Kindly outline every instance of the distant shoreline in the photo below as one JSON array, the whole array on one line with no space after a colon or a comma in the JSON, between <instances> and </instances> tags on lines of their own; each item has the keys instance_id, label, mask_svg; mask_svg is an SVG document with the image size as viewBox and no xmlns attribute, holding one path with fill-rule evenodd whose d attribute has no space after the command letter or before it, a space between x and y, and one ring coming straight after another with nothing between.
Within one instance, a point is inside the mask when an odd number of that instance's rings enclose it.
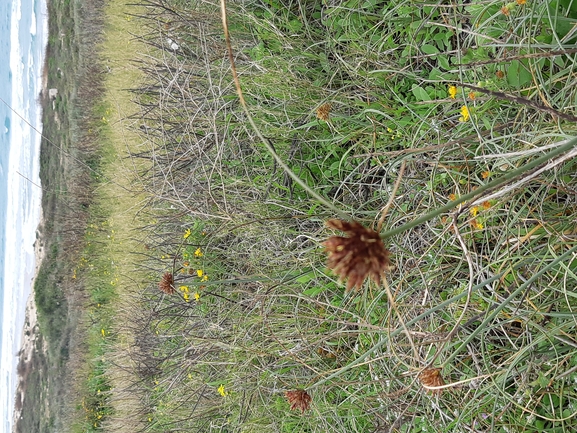
<instances>
[{"instance_id":1,"label":"distant shoreline","mask_svg":"<svg viewBox=\"0 0 577 433\"><path fill-rule=\"evenodd\" d=\"M22 332L21 343L21 347L18 354L17 379L17 386L15 394L12 431L15 432L17 421L21 418L27 383L27 378L31 368L32 357L39 334L37 312L35 300L34 284L39 272L40 267L45 254L44 242L41 233L44 222L41 210L39 225L36 231L37 237L34 247L35 257L35 269L34 276L31 282L31 292L27 300L25 314L24 326Z\"/></svg>"},{"instance_id":2,"label":"distant shoreline","mask_svg":"<svg viewBox=\"0 0 577 433\"><path fill-rule=\"evenodd\" d=\"M32 357L38 339L40 335L39 331L37 311L35 300L35 283L45 255L45 241L42 235L44 224L44 215L42 201L41 199L40 207L39 220L36 229L36 240L34 244L35 270L30 285L31 288L30 293L26 302L24 324L21 337L20 349L18 353L17 376L17 383L14 398L13 412L12 433L16 432L18 421L21 417L27 385L28 374L30 373L32 362ZM42 100L48 93L48 60L46 47L44 47L44 62L42 66L41 83L41 88L38 97L38 103L42 106Z\"/></svg>"},{"instance_id":3,"label":"distant shoreline","mask_svg":"<svg viewBox=\"0 0 577 433\"><path fill-rule=\"evenodd\" d=\"M32 282L31 294L28 299L17 368L17 388L13 415L14 423L11 432L18 433L66 431L70 426L70 419L77 408L79 383L86 356L85 345L86 335L83 319L87 299L81 259L85 245L86 229L93 201L94 173L98 171L100 162L100 141L97 134L100 118L94 116L94 108L100 100L103 76L96 49L102 34L104 0L95 0L90 2L70 3L48 2L48 36L41 79L42 90L36 97L42 108L42 137L40 147L40 176L42 187L40 222L36 230L35 255L35 274L28 277Z\"/></svg>"},{"instance_id":4,"label":"distant shoreline","mask_svg":"<svg viewBox=\"0 0 577 433\"><path fill-rule=\"evenodd\" d=\"M47 0L35 1L18 0L6 14L12 24L7 28L9 32L9 67L12 73L7 85L12 97L5 103L9 108L11 121L5 125L5 132L9 134L9 161L6 180L7 190L6 198L8 206L4 213L6 217L3 239L4 279L3 333L5 338L2 345L2 378L8 380L2 395L2 413L3 431L15 431L16 421L20 416L29 374L33 369L32 356L39 340L34 292L34 282L38 275L44 251L44 241L41 234L43 208L39 174L41 170L40 153L43 129L42 118L43 112L42 95L46 92L47 84L44 75L47 63L45 58L48 39Z\"/></svg>"}]
</instances>

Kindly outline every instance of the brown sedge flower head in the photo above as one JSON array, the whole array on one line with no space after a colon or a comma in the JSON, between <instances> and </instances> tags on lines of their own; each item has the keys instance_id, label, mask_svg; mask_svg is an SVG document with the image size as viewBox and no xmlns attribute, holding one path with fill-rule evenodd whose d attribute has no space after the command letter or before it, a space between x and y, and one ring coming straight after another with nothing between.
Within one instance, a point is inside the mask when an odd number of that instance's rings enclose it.
<instances>
[{"instance_id":1,"label":"brown sedge flower head","mask_svg":"<svg viewBox=\"0 0 577 433\"><path fill-rule=\"evenodd\" d=\"M425 388L430 387L437 387L445 385L445 383L441 375L441 368L436 368L430 367L423 370L419 375L419 379L421 383ZM432 394L441 394L442 389L428 389L426 390Z\"/></svg>"},{"instance_id":2,"label":"brown sedge flower head","mask_svg":"<svg viewBox=\"0 0 577 433\"><path fill-rule=\"evenodd\" d=\"M310 404L312 400L312 398L305 390L301 389L297 389L297 390L285 392L285 396L289 402L291 410L300 409L302 414L309 409Z\"/></svg>"},{"instance_id":3,"label":"brown sedge flower head","mask_svg":"<svg viewBox=\"0 0 577 433\"><path fill-rule=\"evenodd\" d=\"M317 109L316 114L317 118L324 121L328 121L330 116L331 109L332 107L330 103L326 103L322 105Z\"/></svg>"},{"instance_id":4,"label":"brown sedge flower head","mask_svg":"<svg viewBox=\"0 0 577 433\"><path fill-rule=\"evenodd\" d=\"M365 227L356 221L349 222L333 219L326 222L328 227L345 232L348 237L333 236L321 244L326 248L328 255L327 267L333 271L343 281L348 279L346 287L347 292L354 288L360 290L365 279L369 277L380 286L382 273L388 270L390 266L390 253L385 247L378 233Z\"/></svg>"},{"instance_id":5,"label":"brown sedge flower head","mask_svg":"<svg viewBox=\"0 0 577 433\"><path fill-rule=\"evenodd\" d=\"M173 294L175 293L174 282L173 274L169 272L166 272L159 283L159 289L163 292L169 295Z\"/></svg>"}]
</instances>

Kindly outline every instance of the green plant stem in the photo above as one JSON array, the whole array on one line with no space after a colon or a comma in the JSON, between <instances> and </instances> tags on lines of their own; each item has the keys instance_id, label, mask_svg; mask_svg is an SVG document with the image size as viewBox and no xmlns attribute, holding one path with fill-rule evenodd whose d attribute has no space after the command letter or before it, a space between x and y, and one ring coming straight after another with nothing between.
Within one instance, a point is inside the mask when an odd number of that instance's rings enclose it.
<instances>
[{"instance_id":1,"label":"green plant stem","mask_svg":"<svg viewBox=\"0 0 577 433\"><path fill-rule=\"evenodd\" d=\"M404 232L413 228L451 210L460 204L477 197L481 195L486 191L505 185L506 183L557 156L566 152L577 145L577 137L571 139L566 143L556 148L550 152L486 184L479 187L473 191L458 198L437 209L422 216L410 222L396 228L387 231L381 234L381 238L386 239Z\"/></svg>"}]
</instances>

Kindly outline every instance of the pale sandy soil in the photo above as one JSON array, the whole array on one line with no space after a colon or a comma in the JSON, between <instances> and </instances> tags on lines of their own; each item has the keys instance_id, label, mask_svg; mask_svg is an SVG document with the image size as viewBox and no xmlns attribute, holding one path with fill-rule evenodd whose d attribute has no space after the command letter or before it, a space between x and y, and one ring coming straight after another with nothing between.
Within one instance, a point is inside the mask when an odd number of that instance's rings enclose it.
<instances>
[{"instance_id":1,"label":"pale sandy soil","mask_svg":"<svg viewBox=\"0 0 577 433\"><path fill-rule=\"evenodd\" d=\"M35 250L35 260L36 258L34 278L31 284L32 290L28 298L26 307L24 327L22 332L21 347L19 354L19 361L23 359L26 363L30 361L35 347L38 336L37 315L36 306L34 298L34 281L37 275L43 258L45 253L42 237L38 236L34 246ZM21 375L18 376L18 384L16 392L15 408L13 418L13 429L16 425L16 421L20 418L22 404L24 400L25 390L25 384ZM42 214L40 218L39 229L43 226Z\"/></svg>"}]
</instances>

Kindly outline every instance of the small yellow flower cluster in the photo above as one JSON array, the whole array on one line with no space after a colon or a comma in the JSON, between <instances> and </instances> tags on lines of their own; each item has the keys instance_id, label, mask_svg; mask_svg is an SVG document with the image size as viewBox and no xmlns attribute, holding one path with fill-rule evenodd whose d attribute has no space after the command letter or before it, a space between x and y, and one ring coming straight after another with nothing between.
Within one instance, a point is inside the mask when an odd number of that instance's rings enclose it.
<instances>
[{"instance_id":1,"label":"small yellow flower cluster","mask_svg":"<svg viewBox=\"0 0 577 433\"><path fill-rule=\"evenodd\" d=\"M460 122L467 122L470 118L470 114L469 110L467 106L462 106L460 112L461 112L461 116L459 119Z\"/></svg>"},{"instance_id":2,"label":"small yellow flower cluster","mask_svg":"<svg viewBox=\"0 0 577 433\"><path fill-rule=\"evenodd\" d=\"M186 302L190 302L189 291L189 290L188 286L181 285L179 288L183 294L183 298L185 301Z\"/></svg>"},{"instance_id":3,"label":"small yellow flower cluster","mask_svg":"<svg viewBox=\"0 0 577 433\"><path fill-rule=\"evenodd\" d=\"M199 269L195 272L197 272L197 276L202 279L200 280L203 282L208 281L208 275L206 275L202 269Z\"/></svg>"},{"instance_id":4,"label":"small yellow flower cluster","mask_svg":"<svg viewBox=\"0 0 577 433\"><path fill-rule=\"evenodd\" d=\"M195 275L195 271L199 277L202 277L205 273L200 269L197 270L195 266L191 264L191 259L198 259L204 256L202 249L199 246L194 252L187 250L184 251L182 257L183 259L181 273L187 273L191 275ZM202 274L198 275L199 272L202 272ZM206 276L205 282L208 278Z\"/></svg>"},{"instance_id":5,"label":"small yellow flower cluster","mask_svg":"<svg viewBox=\"0 0 577 433\"><path fill-rule=\"evenodd\" d=\"M388 127L387 126L387 131L390 135L391 133L390 138L393 139L394 139L402 137L402 135L400 131L395 132L392 128Z\"/></svg>"},{"instance_id":6,"label":"small yellow flower cluster","mask_svg":"<svg viewBox=\"0 0 577 433\"><path fill-rule=\"evenodd\" d=\"M490 201L485 201L480 205L482 206L475 206L471 208L469 212L470 214L473 218L470 222L471 225L474 229L481 230L485 227L484 226L483 222L478 219L477 218L478 214L481 209L486 210L490 209L492 205Z\"/></svg>"},{"instance_id":7,"label":"small yellow flower cluster","mask_svg":"<svg viewBox=\"0 0 577 433\"><path fill-rule=\"evenodd\" d=\"M506 5L501 8L501 13L507 16L509 16L512 10L514 10L517 6L521 6L526 4L526 0L517 0L506 4Z\"/></svg>"},{"instance_id":8,"label":"small yellow flower cluster","mask_svg":"<svg viewBox=\"0 0 577 433\"><path fill-rule=\"evenodd\" d=\"M475 219L474 218L471 222L472 227L478 230L482 230L484 227L483 223L480 222Z\"/></svg>"},{"instance_id":9,"label":"small yellow flower cluster","mask_svg":"<svg viewBox=\"0 0 577 433\"><path fill-rule=\"evenodd\" d=\"M188 286L181 285L179 288L183 294L183 298L186 302L190 302L190 290ZM195 301L198 302L200 301L200 293L196 291L192 295Z\"/></svg>"},{"instance_id":10,"label":"small yellow flower cluster","mask_svg":"<svg viewBox=\"0 0 577 433\"><path fill-rule=\"evenodd\" d=\"M190 228L187 228L184 233L183 236L184 239L188 239L190 237L191 233L192 233Z\"/></svg>"},{"instance_id":11,"label":"small yellow flower cluster","mask_svg":"<svg viewBox=\"0 0 577 433\"><path fill-rule=\"evenodd\" d=\"M482 230L484 227L483 220L484 222L485 218L478 219L480 209L481 210L487 210L492 207L492 203L489 201L485 201L479 206L474 206L470 208L469 213L472 218L470 222L471 227L478 230ZM457 200L457 194L452 193L447 197L452 201Z\"/></svg>"},{"instance_id":12,"label":"small yellow flower cluster","mask_svg":"<svg viewBox=\"0 0 577 433\"><path fill-rule=\"evenodd\" d=\"M448 94L451 99L456 99L456 96L458 92L458 88L456 86L452 85L448 87ZM470 100L475 100L478 95L479 97L479 92L471 91L467 93L467 95Z\"/></svg>"},{"instance_id":13,"label":"small yellow flower cluster","mask_svg":"<svg viewBox=\"0 0 577 433\"><path fill-rule=\"evenodd\" d=\"M461 115L459 119L460 122L467 122L470 118L470 112L467 106L462 106L460 110ZM456 95L458 94L458 89L455 85L450 85L448 89L448 94L451 99L456 99ZM478 92L471 91L468 94L469 99L474 100L478 96Z\"/></svg>"},{"instance_id":14,"label":"small yellow flower cluster","mask_svg":"<svg viewBox=\"0 0 577 433\"><path fill-rule=\"evenodd\" d=\"M224 384L222 384L218 387L217 392L223 397L225 397L230 394L226 390Z\"/></svg>"}]
</instances>

